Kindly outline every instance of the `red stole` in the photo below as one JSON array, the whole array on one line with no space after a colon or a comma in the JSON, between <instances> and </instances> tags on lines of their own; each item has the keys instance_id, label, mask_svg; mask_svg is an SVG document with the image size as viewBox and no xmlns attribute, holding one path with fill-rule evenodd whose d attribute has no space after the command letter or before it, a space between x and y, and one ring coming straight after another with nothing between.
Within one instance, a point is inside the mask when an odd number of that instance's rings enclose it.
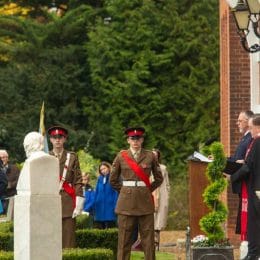
<instances>
[{"instance_id":1,"label":"red stole","mask_svg":"<svg viewBox=\"0 0 260 260\"><path fill-rule=\"evenodd\" d=\"M242 179L242 183L241 200L242 200L241 205L241 216L240 214L241 220L241 241L246 241L247 239L247 218L248 200L248 194L246 182L243 180Z\"/></svg>"},{"instance_id":2,"label":"red stole","mask_svg":"<svg viewBox=\"0 0 260 260\"><path fill-rule=\"evenodd\" d=\"M76 195L75 190L72 186L71 184L66 181L64 181L62 186L65 192L72 198L73 204L73 208L75 208L76 204ZM60 175L60 181L62 177Z\"/></svg>"},{"instance_id":3,"label":"red stole","mask_svg":"<svg viewBox=\"0 0 260 260\"><path fill-rule=\"evenodd\" d=\"M248 193L247 186L245 180L242 180L241 199L242 200L241 205L241 241L246 241L247 239L247 228L248 210ZM256 138L252 140L246 152L245 159L246 159L251 150L254 143L257 138L260 138L260 137L256 137Z\"/></svg>"}]
</instances>

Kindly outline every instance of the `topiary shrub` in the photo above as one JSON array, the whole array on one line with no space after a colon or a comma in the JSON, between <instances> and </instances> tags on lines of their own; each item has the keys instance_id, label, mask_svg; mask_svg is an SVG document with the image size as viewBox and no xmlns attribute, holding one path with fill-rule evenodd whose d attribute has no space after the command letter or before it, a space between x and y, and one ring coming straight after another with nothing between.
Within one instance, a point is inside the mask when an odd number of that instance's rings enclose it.
<instances>
[{"instance_id":1,"label":"topiary shrub","mask_svg":"<svg viewBox=\"0 0 260 260\"><path fill-rule=\"evenodd\" d=\"M203 194L204 201L211 211L211 212L201 218L200 223L201 230L205 232L208 239L204 242L203 240L204 246L214 246L219 247L222 245L227 245L227 240L222 226L225 221L227 217L228 212L226 207L223 202L221 202L219 198L221 193L224 191L227 186L227 180L224 178L222 173L226 163L226 158L224 153L223 146L220 142L214 142L210 147L210 152L214 158L213 162L209 163L207 169L206 174L209 180L209 184L206 188Z\"/></svg>"}]
</instances>

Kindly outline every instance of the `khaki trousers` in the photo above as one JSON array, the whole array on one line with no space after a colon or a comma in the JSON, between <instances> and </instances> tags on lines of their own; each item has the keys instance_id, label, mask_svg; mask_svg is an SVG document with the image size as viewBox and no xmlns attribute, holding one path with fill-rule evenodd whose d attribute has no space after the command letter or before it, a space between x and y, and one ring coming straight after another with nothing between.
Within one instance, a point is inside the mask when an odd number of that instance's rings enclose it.
<instances>
[{"instance_id":1,"label":"khaki trousers","mask_svg":"<svg viewBox=\"0 0 260 260\"><path fill-rule=\"evenodd\" d=\"M62 248L74 248L76 245L76 234L75 236L76 228L76 222L75 218L69 217L65 218L62 218Z\"/></svg>"},{"instance_id":2,"label":"khaki trousers","mask_svg":"<svg viewBox=\"0 0 260 260\"><path fill-rule=\"evenodd\" d=\"M145 260L155 260L155 254L154 231L154 215L152 214L145 215L139 216L129 216L120 214L118 217L118 229L119 227L118 236L118 245L117 260L129 260L131 252L131 247L133 243L132 239L133 237L133 232L137 224L140 235L141 243L145 256Z\"/></svg>"}]
</instances>

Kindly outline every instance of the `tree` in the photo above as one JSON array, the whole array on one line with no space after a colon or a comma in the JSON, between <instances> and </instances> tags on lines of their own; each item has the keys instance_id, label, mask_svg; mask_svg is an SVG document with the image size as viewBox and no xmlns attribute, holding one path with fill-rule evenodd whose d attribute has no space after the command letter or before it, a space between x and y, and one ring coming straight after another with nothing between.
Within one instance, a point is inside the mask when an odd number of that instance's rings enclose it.
<instances>
[{"instance_id":1,"label":"tree","mask_svg":"<svg viewBox=\"0 0 260 260\"><path fill-rule=\"evenodd\" d=\"M129 125L143 125L147 130L146 144L148 148L157 147L161 149L165 159L175 171L183 173L184 160L197 147L199 142L213 136L218 136L219 128L215 125L219 118L218 87L218 35L216 29L218 25L217 6L216 1L193 1L192 5L187 3L185 11L179 2L172 0L160 2L145 0L136 0L130 1L115 0L106 2L104 15L98 18L88 35L90 40L87 45L93 92L85 99L85 111L90 117L90 124L96 132L96 142L92 148L95 155L112 158L117 150L125 146L122 136L122 130ZM209 16L209 11L217 14Z\"/></svg>"},{"instance_id":2,"label":"tree","mask_svg":"<svg viewBox=\"0 0 260 260\"><path fill-rule=\"evenodd\" d=\"M91 17L92 8L85 6L81 7L70 11L62 18L50 15L48 23L40 23L36 20L28 18L24 19L19 17L9 16L0 16L0 36L1 54L5 55L6 59L2 60L0 70L0 94L3 101L0 105L2 138L2 145L11 150L11 155L16 154L18 160L22 160L24 155L22 145L23 138L27 132L34 130L38 131L40 106L44 99L46 106L46 127L55 124L61 124L70 130L70 134L69 145L77 149L85 145L84 140L87 140L86 123L86 119L82 114L82 110L81 97L87 95L89 82L88 77L87 53L83 47L83 43L87 40L86 29L88 21Z\"/></svg>"}]
</instances>

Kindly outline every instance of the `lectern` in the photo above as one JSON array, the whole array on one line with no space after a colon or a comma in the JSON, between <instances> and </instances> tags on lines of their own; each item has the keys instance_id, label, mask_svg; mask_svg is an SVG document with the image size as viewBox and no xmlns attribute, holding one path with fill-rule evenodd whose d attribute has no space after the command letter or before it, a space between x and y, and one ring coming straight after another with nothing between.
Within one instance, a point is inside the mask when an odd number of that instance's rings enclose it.
<instances>
[{"instance_id":1,"label":"lectern","mask_svg":"<svg viewBox=\"0 0 260 260\"><path fill-rule=\"evenodd\" d=\"M206 174L206 170L208 163L206 162L197 161L193 160L188 160L188 173L189 203L189 212L190 232L191 239L198 235L205 234L201 230L199 224L200 219L210 211L207 206L203 201L202 195L205 189L209 183Z\"/></svg>"}]
</instances>

